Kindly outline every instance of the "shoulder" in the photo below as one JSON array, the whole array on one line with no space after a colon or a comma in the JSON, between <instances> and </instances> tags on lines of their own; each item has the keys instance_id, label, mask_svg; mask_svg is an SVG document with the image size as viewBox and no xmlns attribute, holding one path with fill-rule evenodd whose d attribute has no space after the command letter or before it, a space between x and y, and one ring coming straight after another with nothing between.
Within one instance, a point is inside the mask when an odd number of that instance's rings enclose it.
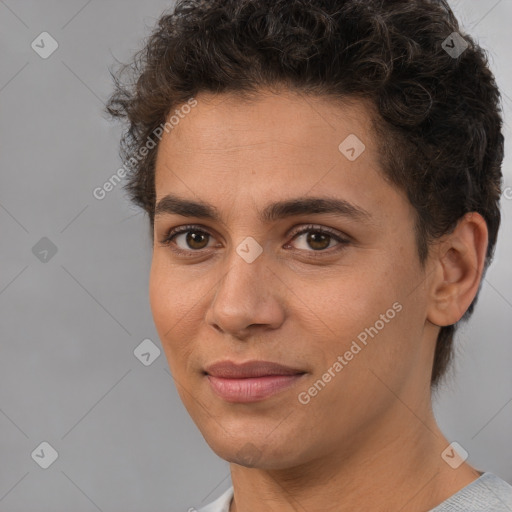
<instances>
[{"instance_id":1,"label":"shoulder","mask_svg":"<svg viewBox=\"0 0 512 512\"><path fill-rule=\"evenodd\" d=\"M435 508L430 512L510 512L512 509L512 486L494 474L489 472L485 472L476 480L465 487Z\"/></svg>"},{"instance_id":2,"label":"shoulder","mask_svg":"<svg viewBox=\"0 0 512 512\"><path fill-rule=\"evenodd\" d=\"M512 486L497 476L490 472L486 472L476 480L430 511L431 512L510 512L512 509ZM214 501L199 510L198 512L229 512L229 508L233 495L233 487L231 487Z\"/></svg>"}]
</instances>

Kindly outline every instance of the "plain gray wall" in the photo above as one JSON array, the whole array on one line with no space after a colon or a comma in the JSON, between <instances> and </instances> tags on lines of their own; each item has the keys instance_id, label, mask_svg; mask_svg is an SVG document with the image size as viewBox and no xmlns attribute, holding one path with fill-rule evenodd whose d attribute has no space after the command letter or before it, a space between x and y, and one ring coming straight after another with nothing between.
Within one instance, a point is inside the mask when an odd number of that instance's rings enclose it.
<instances>
[{"instance_id":1,"label":"plain gray wall","mask_svg":"<svg viewBox=\"0 0 512 512\"><path fill-rule=\"evenodd\" d=\"M230 485L228 464L213 455L180 402L163 353L149 366L142 365L132 351L147 337L161 348L150 314L147 289L151 252L146 217L130 205L119 186L100 202L91 193L120 168L118 145L121 128L108 122L102 114L103 103L113 88L108 70L116 58L127 61L162 13L172 2L160 0L72 0L0 0L0 326L0 512L112 511L137 512L177 511L205 505ZM511 240L512 188L507 198L502 198L503 221L494 262L486 277L473 320L458 333L455 373L437 398L436 413L448 438L459 442L470 454L469 461L479 468L494 472L512 483L511 433L512 428L512 299ZM510 62L512 1L461 0L452 4L465 28L487 49L504 98L505 120L510 120L512 97L512 67ZM60 45L50 57L43 59L30 47L33 40L46 30ZM48 469L42 469L30 455L44 440L54 447L59 457ZM34 245L41 252L50 245L44 236L58 249L42 263L33 252ZM512 186L509 152L504 163L505 185ZM510 150L510 127L504 130Z\"/></svg>"}]
</instances>

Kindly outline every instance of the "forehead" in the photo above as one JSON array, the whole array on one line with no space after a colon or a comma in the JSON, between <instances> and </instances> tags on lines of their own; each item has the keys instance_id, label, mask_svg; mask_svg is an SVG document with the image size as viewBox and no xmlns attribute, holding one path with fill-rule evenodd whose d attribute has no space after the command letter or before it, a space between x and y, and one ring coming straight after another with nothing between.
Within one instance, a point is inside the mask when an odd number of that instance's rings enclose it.
<instances>
[{"instance_id":1,"label":"forehead","mask_svg":"<svg viewBox=\"0 0 512 512\"><path fill-rule=\"evenodd\" d=\"M167 194L174 193L191 199L197 196L217 204L238 202L237 207L248 201L252 203L258 198L280 200L290 197L313 195L331 195L335 192L360 204L365 210L370 203L378 209L385 201L398 194L383 178L379 163L379 155L372 127L372 110L370 105L356 100L342 102L333 98L307 96L287 90L280 93L263 92L250 100L231 94L199 94L196 98L197 104L179 115L179 121L169 133L164 133L158 149L155 180L157 201Z\"/></svg>"},{"instance_id":2,"label":"forehead","mask_svg":"<svg viewBox=\"0 0 512 512\"><path fill-rule=\"evenodd\" d=\"M349 135L349 130L355 131L371 145L371 126L372 104L359 100L312 96L301 93L284 90L278 93L263 90L250 98L244 98L237 94L228 93L224 94L201 93L196 97L197 105L181 115L178 122L169 134L165 134L164 138L172 136L176 141L175 149L183 151L191 150L190 146L200 150L222 150L237 149L241 141L253 146L262 143L301 143L296 150L318 147L318 143L323 140L326 147L330 142L336 149L343 135Z\"/></svg>"},{"instance_id":3,"label":"forehead","mask_svg":"<svg viewBox=\"0 0 512 512\"><path fill-rule=\"evenodd\" d=\"M333 98L308 96L303 94L289 91L274 93L265 90L249 100L233 94L221 94L201 93L196 98L196 106L184 110L179 116L181 106L173 111L173 129L164 133L159 145L156 165L157 169L172 164L179 165L185 160L189 169L194 168L194 164L200 161L203 169L205 165L210 168L218 164L227 165L235 160L256 166L262 162L270 170L276 170L282 160L298 168L310 168L318 163L317 172L326 171L325 164L328 159L335 164L341 155L339 145L349 137L357 137L365 147L363 158L367 165L377 155L371 125L371 105L354 100L342 102ZM358 163L352 162L348 167L356 168ZM267 159L272 159L274 165L269 165Z\"/></svg>"}]
</instances>

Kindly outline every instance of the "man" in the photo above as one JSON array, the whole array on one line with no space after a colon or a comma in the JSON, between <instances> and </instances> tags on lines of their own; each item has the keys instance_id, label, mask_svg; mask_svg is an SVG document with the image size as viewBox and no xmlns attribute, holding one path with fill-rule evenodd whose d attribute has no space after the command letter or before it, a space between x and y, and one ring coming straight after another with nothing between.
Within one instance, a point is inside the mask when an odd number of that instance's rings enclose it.
<instances>
[{"instance_id":1,"label":"man","mask_svg":"<svg viewBox=\"0 0 512 512\"><path fill-rule=\"evenodd\" d=\"M230 463L233 486L204 511L455 511L512 510L512 487L495 475L472 468L461 449L443 436L432 413L430 392L447 370L456 325L472 313L484 273L492 258L500 222L501 165L503 154L499 93L482 51L470 37L462 34L449 7L444 1L270 0L179 1L174 11L165 15L132 66L125 70L136 78L135 86L124 86L121 76L107 109L130 123L122 143L129 168L127 188L133 201L147 211L154 240L150 284L150 300L155 324L184 405L214 452Z\"/></svg>"}]
</instances>

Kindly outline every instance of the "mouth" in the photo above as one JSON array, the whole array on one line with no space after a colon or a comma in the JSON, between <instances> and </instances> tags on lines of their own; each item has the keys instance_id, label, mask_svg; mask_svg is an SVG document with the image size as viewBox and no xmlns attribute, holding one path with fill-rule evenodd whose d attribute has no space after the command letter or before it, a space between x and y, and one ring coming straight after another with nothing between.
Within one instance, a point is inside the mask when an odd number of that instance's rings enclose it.
<instances>
[{"instance_id":1,"label":"mouth","mask_svg":"<svg viewBox=\"0 0 512 512\"><path fill-rule=\"evenodd\" d=\"M302 370L267 361L250 361L240 364L229 361L223 361L207 367L204 372L214 393L227 402L236 403L247 403L261 401L270 397L291 387L307 373Z\"/></svg>"}]
</instances>

